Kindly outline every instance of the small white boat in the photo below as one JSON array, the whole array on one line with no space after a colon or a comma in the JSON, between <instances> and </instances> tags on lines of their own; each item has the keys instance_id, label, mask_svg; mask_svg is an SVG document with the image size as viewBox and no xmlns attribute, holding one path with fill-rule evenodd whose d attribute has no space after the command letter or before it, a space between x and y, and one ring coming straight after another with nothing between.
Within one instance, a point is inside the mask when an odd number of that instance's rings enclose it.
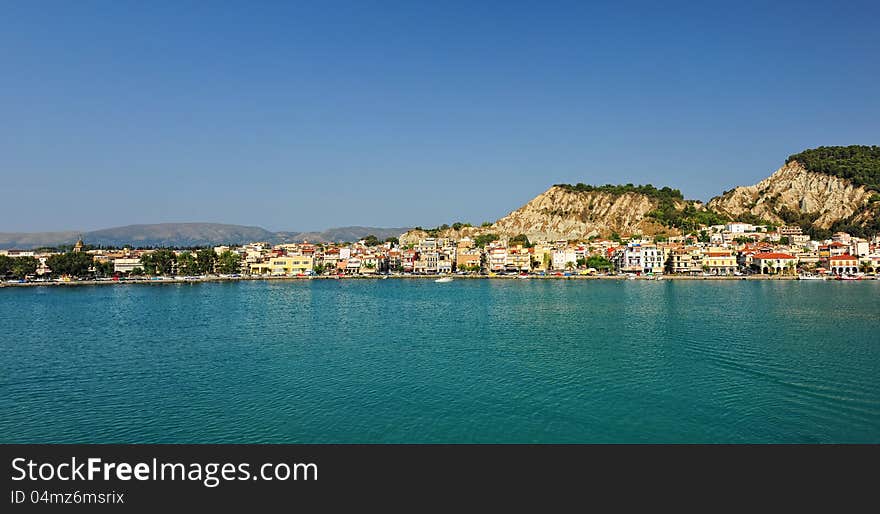
<instances>
[{"instance_id":1,"label":"small white boat","mask_svg":"<svg viewBox=\"0 0 880 514\"><path fill-rule=\"evenodd\" d=\"M817 275L807 274L801 274L798 276L798 280L826 280L826 277Z\"/></svg>"},{"instance_id":2,"label":"small white boat","mask_svg":"<svg viewBox=\"0 0 880 514\"><path fill-rule=\"evenodd\" d=\"M434 282L439 283L445 283L452 282L454 278L450 277L443 277L435 280Z\"/></svg>"}]
</instances>

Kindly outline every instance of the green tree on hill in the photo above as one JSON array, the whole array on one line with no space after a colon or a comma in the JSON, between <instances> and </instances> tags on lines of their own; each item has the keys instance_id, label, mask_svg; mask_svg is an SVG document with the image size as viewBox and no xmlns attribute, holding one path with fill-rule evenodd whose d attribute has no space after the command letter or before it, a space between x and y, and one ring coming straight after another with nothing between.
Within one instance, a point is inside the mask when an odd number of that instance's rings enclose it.
<instances>
[{"instance_id":1,"label":"green tree on hill","mask_svg":"<svg viewBox=\"0 0 880 514\"><path fill-rule=\"evenodd\" d=\"M876 191L880 191L880 146L873 146L853 145L849 146L824 146L808 150L789 156L785 163L796 161L800 163L808 170L847 179L854 183Z\"/></svg>"},{"instance_id":2,"label":"green tree on hill","mask_svg":"<svg viewBox=\"0 0 880 514\"><path fill-rule=\"evenodd\" d=\"M370 234L371 235L367 235L364 239L364 244L371 247L380 245L381 243L378 238L374 235Z\"/></svg>"},{"instance_id":3,"label":"green tree on hill","mask_svg":"<svg viewBox=\"0 0 880 514\"><path fill-rule=\"evenodd\" d=\"M484 248L487 244L498 239L499 238L498 234L482 234L484 235L479 235L474 238L474 245L480 248Z\"/></svg>"},{"instance_id":4,"label":"green tree on hill","mask_svg":"<svg viewBox=\"0 0 880 514\"><path fill-rule=\"evenodd\" d=\"M512 246L519 244L527 248L532 247L528 238L525 234L519 234L509 240L508 244Z\"/></svg>"}]
</instances>

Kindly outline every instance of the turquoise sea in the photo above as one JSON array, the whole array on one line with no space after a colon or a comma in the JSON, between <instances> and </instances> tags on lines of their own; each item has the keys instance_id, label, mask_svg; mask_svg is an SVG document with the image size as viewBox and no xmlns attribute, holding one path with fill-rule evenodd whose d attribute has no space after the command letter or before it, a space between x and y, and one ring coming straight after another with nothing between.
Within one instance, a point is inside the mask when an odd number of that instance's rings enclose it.
<instances>
[{"instance_id":1,"label":"turquoise sea","mask_svg":"<svg viewBox=\"0 0 880 514\"><path fill-rule=\"evenodd\" d=\"M386 443L471 442L554 443L880 443L880 282L459 280L442 285L428 280L307 280L302 281L19 288L0 288L0 442L5 443Z\"/></svg>"}]
</instances>

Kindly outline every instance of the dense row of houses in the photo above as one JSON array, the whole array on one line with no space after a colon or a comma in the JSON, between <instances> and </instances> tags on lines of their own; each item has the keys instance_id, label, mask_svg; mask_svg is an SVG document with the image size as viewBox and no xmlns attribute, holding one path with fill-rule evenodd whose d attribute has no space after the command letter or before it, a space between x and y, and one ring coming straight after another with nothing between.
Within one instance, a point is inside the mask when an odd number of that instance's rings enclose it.
<instances>
[{"instance_id":1,"label":"dense row of houses","mask_svg":"<svg viewBox=\"0 0 880 514\"><path fill-rule=\"evenodd\" d=\"M216 254L230 252L238 256L241 274L271 276L321 274L367 275L393 272L416 274L446 274L456 272L477 272L489 274L567 272L587 273L610 272L641 275L646 274L709 275L720 276L744 273L775 274L793 274L800 271L834 274L851 274L880 271L880 238L865 240L838 233L826 241L813 241L796 227L781 227L771 232L762 227L739 223L712 227L699 237L693 235L664 238L635 238L625 242L595 238L585 241L541 241L531 244L518 238L514 241L504 238L478 245L469 237L458 238L427 237L416 240L401 237L402 245L393 241L368 246L365 241L335 244L295 243L275 245L257 242L238 246L218 246L213 249ZM112 262L115 273L128 274L141 272L143 256L154 250L127 249L119 250L89 250L97 262ZM45 264L48 253L9 250L1 252L11 256L33 256L39 260L38 275L50 272Z\"/></svg>"}]
</instances>

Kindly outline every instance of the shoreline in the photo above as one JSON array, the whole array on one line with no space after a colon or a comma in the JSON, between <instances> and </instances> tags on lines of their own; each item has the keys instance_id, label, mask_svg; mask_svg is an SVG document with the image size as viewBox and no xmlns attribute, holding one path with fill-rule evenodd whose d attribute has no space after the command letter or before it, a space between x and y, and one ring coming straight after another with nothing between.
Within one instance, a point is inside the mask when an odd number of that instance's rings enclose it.
<instances>
[{"instance_id":1,"label":"shoreline","mask_svg":"<svg viewBox=\"0 0 880 514\"><path fill-rule=\"evenodd\" d=\"M236 277L209 277L196 279L166 278L159 280L85 280L65 282L44 282L0 283L0 288L11 287L52 287L56 286L67 287L113 285L151 285L231 282L248 281L297 281L320 280L382 280L386 278L404 280L435 280L442 277L450 277L456 280L570 280L579 281L602 280L624 281L628 280L653 281L798 281L798 276L681 276L663 275L661 280L656 277L640 277L630 278L625 275L617 276L557 276L553 275L539 276L531 276L522 279L515 275L488 276L484 275L421 275L369 276L358 275L341 277L333 276L272 276ZM824 281L837 282L832 277ZM862 280L877 280L875 277Z\"/></svg>"}]
</instances>

